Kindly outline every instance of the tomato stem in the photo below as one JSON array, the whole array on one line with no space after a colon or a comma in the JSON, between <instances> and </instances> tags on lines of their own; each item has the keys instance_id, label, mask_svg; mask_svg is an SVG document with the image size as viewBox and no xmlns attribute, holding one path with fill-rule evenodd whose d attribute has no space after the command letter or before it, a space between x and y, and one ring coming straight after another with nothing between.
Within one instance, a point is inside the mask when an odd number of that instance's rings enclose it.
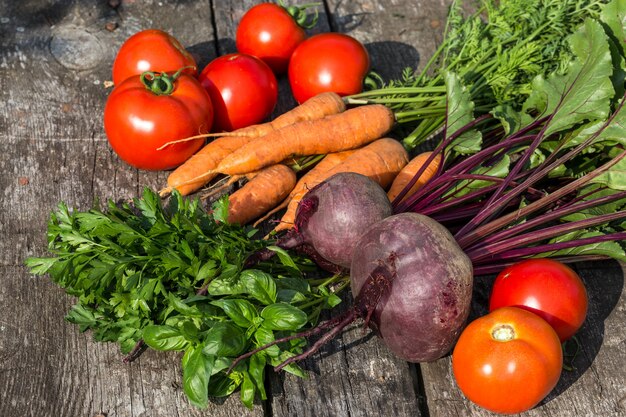
<instances>
[{"instance_id":1,"label":"tomato stem","mask_svg":"<svg viewBox=\"0 0 626 417\"><path fill-rule=\"evenodd\" d=\"M314 3L309 3L297 6L294 5L290 6L285 5L283 1L279 0L279 5L285 9L292 17L299 26L305 29L310 29L314 27L317 23L319 17L319 13L317 7L323 4L318 2ZM314 14L309 21L309 14L307 14L307 9L311 8L315 6Z\"/></svg>"},{"instance_id":2,"label":"tomato stem","mask_svg":"<svg viewBox=\"0 0 626 417\"><path fill-rule=\"evenodd\" d=\"M516 337L514 328L510 325L506 324L501 324L503 325L499 325L492 330L492 336L494 340L502 342L507 342L512 340Z\"/></svg>"},{"instance_id":3,"label":"tomato stem","mask_svg":"<svg viewBox=\"0 0 626 417\"><path fill-rule=\"evenodd\" d=\"M181 68L171 76L163 71L162 73L149 71L144 72L140 75L140 79L143 85L154 94L159 95L170 95L174 90L174 83L180 76L185 69L196 68L192 66L187 66Z\"/></svg>"}]
</instances>

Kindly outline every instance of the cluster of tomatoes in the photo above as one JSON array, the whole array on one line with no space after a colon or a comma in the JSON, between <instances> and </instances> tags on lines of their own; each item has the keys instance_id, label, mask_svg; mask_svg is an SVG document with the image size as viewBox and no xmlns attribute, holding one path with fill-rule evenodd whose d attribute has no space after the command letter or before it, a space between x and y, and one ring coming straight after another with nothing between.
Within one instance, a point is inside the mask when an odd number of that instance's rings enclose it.
<instances>
[{"instance_id":1,"label":"cluster of tomatoes","mask_svg":"<svg viewBox=\"0 0 626 417\"><path fill-rule=\"evenodd\" d=\"M506 414L519 413L533 408L551 392L559 380L563 364L563 353L561 343L571 338L583 324L587 313L588 299L586 289L579 276L568 266L551 259L530 259L513 265L502 271L495 280L489 302L489 313L470 323L463 331L454 349L452 356L453 372L458 385L466 397L478 405L491 411Z\"/></svg>"},{"instance_id":2,"label":"cluster of tomatoes","mask_svg":"<svg viewBox=\"0 0 626 417\"><path fill-rule=\"evenodd\" d=\"M337 33L323 33L306 38L307 17L306 6L290 7L269 3L263 3L248 9L237 27L236 42L238 52L216 58L199 72L193 56L170 34L156 29L144 30L133 35L122 45L116 56L113 66L113 82L115 86L106 103L104 114L104 127L112 148L125 162L139 169L162 170L174 168L184 162L202 146L204 139L197 136L211 132L231 131L263 121L273 112L278 98L277 77L287 72L293 96L300 103L321 92L332 91L341 95L358 94L369 69L369 56L363 45L352 37Z\"/></svg>"}]
</instances>

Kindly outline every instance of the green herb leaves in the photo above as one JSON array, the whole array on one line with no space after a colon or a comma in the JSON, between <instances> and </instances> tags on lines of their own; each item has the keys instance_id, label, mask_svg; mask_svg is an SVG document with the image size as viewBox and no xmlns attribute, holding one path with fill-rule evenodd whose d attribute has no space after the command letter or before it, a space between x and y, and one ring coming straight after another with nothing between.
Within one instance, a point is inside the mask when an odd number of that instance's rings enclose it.
<instances>
[{"instance_id":1,"label":"green herb leaves","mask_svg":"<svg viewBox=\"0 0 626 417\"><path fill-rule=\"evenodd\" d=\"M240 363L228 375L224 374L237 356L273 340L290 334L315 320L321 309L334 305L339 299L330 286L338 291L345 287L346 277L335 277L320 280L312 286L300 271L310 267L311 261L292 257L286 252L253 270L241 270L247 255L263 247L266 242L249 239L251 231L225 223L223 215L227 210L227 199L219 200L211 214L205 213L197 200L188 200L174 192L165 207L156 193L146 188L142 197L126 203L109 202L106 210L70 211L64 203L51 216L48 228L50 257L30 258L26 262L32 273L40 275L48 273L54 281L77 299L77 303L67 315L67 320L78 325L81 331L92 330L95 340L117 342L125 354L143 345L159 351L183 351L183 388L191 403L201 407L206 406L209 396L229 395L240 386L244 405L251 407L255 397L265 398L264 369L282 355L295 355L301 351L302 343L296 340L275 346ZM301 374L296 365L289 370Z\"/></svg>"}]
</instances>

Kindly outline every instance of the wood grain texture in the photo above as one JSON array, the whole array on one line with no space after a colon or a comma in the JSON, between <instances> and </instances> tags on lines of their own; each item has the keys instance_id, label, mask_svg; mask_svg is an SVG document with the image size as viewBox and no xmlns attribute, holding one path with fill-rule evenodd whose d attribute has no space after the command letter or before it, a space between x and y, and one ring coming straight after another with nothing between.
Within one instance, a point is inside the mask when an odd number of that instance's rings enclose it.
<instances>
[{"instance_id":1,"label":"wood grain texture","mask_svg":"<svg viewBox=\"0 0 626 417\"><path fill-rule=\"evenodd\" d=\"M110 7L111 1L53 0L0 1L0 139L6 147L0 159L2 197L0 206L0 288L0 417L17 417L41 415L129 417L158 416L485 416L490 415L465 400L453 382L449 356L431 364L417 366L395 359L377 338L354 325L302 365L310 374L306 380L268 370L268 401L248 411L235 396L201 411L189 405L181 389L180 355L148 351L134 364L123 365L118 347L112 344L96 343L62 318L74 302L46 278L33 278L22 265L27 256L45 254L45 230L49 212L61 201L85 210L97 199L126 199L139 195L144 186L159 187L165 183L166 173L141 172L124 165L109 148L102 126L102 114L108 91L105 87L116 50L127 37L141 29L154 27L170 31L194 54L201 68L216 56L235 51L235 27L246 9L259 2L250 0L122 0L117 8ZM625 266L612 262L582 264L577 268L590 289L590 315L579 335L583 349L575 363L576 371L564 374L556 389L541 406L523 415L534 416L626 416L626 346L623 327L626 322ZM373 68L385 77L398 77L403 66L421 68L440 42L449 0L327 0L322 4L319 24L310 34L333 30L347 33L364 42L372 58ZM285 76L279 78L280 97L274 116L295 105ZM490 285L483 279L474 296L474 314L483 313ZM118 26L111 32L105 28L111 22Z\"/></svg>"}]
</instances>

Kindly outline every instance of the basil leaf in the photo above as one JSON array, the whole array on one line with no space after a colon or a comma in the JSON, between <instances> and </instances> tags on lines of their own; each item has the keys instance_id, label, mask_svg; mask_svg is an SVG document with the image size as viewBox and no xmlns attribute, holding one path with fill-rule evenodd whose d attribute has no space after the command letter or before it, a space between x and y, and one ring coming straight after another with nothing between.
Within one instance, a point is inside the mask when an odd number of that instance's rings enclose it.
<instances>
[{"instance_id":1,"label":"basil leaf","mask_svg":"<svg viewBox=\"0 0 626 417\"><path fill-rule=\"evenodd\" d=\"M161 351L182 350L190 343L185 338L178 329L169 326L159 325L148 325L143 330L143 339L146 344L153 349Z\"/></svg>"},{"instance_id":2,"label":"basil leaf","mask_svg":"<svg viewBox=\"0 0 626 417\"><path fill-rule=\"evenodd\" d=\"M253 304L246 300L242 299L223 299L212 301L211 304L221 308L232 321L239 327L246 328L252 325L254 320L258 315L256 308Z\"/></svg>"},{"instance_id":3,"label":"basil leaf","mask_svg":"<svg viewBox=\"0 0 626 417\"><path fill-rule=\"evenodd\" d=\"M272 330L263 327L259 327L254 334L254 338L256 342L257 347L264 346L274 341L275 339L274 335ZM264 351L268 356L273 357L277 357L280 353L280 349L276 344L265 349Z\"/></svg>"},{"instance_id":4,"label":"basil leaf","mask_svg":"<svg viewBox=\"0 0 626 417\"><path fill-rule=\"evenodd\" d=\"M255 385L253 381L248 372L243 372L243 380L241 385L241 389L240 396L242 402L248 409L252 409L254 401L255 393Z\"/></svg>"},{"instance_id":5,"label":"basil leaf","mask_svg":"<svg viewBox=\"0 0 626 417\"><path fill-rule=\"evenodd\" d=\"M203 342L205 346L203 350L204 354L209 355L232 357L239 355L245 348L247 340L244 331L239 327L229 322L218 322L207 332Z\"/></svg>"},{"instance_id":6,"label":"basil leaf","mask_svg":"<svg viewBox=\"0 0 626 417\"><path fill-rule=\"evenodd\" d=\"M209 380L211 376L215 357L204 355L202 345L190 346L186 351L182 359L183 379L183 389L190 402L197 407L206 408L208 404L208 390Z\"/></svg>"},{"instance_id":7,"label":"basil leaf","mask_svg":"<svg viewBox=\"0 0 626 417\"><path fill-rule=\"evenodd\" d=\"M232 394L239 385L242 382L237 379L237 373L233 372L227 376L223 374L217 374L211 377L211 380L207 392L208 396L213 397L224 397Z\"/></svg>"},{"instance_id":8,"label":"basil leaf","mask_svg":"<svg viewBox=\"0 0 626 417\"><path fill-rule=\"evenodd\" d=\"M268 305L273 303L276 301L277 293L276 283L270 275L264 272L257 270L244 270L241 274L240 278L246 289L246 292L254 298L264 304Z\"/></svg>"},{"instance_id":9,"label":"basil leaf","mask_svg":"<svg viewBox=\"0 0 626 417\"><path fill-rule=\"evenodd\" d=\"M308 297L300 292L292 289L279 289L277 295L277 301L282 302L293 304L294 303L307 301Z\"/></svg>"},{"instance_id":10,"label":"basil leaf","mask_svg":"<svg viewBox=\"0 0 626 417\"><path fill-rule=\"evenodd\" d=\"M264 327L273 330L294 330L298 329L307 323L308 319L306 313L299 309L289 304L283 303L277 303L268 306L263 309L260 314L264 321L262 325Z\"/></svg>"},{"instance_id":11,"label":"basil leaf","mask_svg":"<svg viewBox=\"0 0 626 417\"><path fill-rule=\"evenodd\" d=\"M249 363L248 372L252 379L255 385L261 399L262 400L266 400L267 396L264 384L264 378L266 361L265 356L262 352L260 352L250 357Z\"/></svg>"}]
</instances>

